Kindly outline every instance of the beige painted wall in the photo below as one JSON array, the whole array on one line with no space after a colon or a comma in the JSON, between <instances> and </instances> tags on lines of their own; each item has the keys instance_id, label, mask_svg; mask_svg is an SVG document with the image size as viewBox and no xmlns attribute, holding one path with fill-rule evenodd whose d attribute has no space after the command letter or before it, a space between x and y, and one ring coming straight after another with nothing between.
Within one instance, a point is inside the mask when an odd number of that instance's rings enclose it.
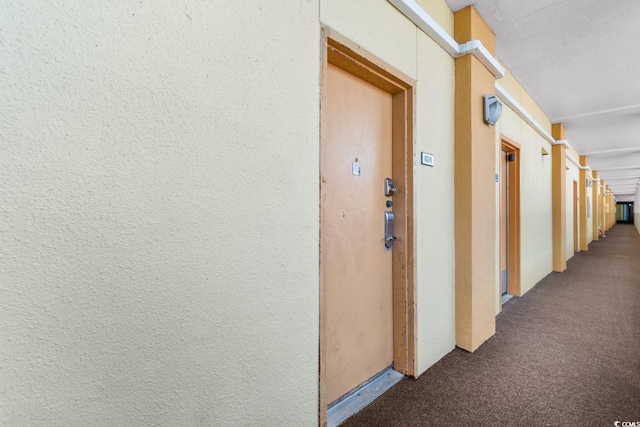
<instances>
[{"instance_id":1,"label":"beige painted wall","mask_svg":"<svg viewBox=\"0 0 640 427\"><path fill-rule=\"evenodd\" d=\"M318 1L226 2L109 2L13 1L4 5L0 18L2 102L0 106L0 260L2 344L0 348L1 424L9 426L76 426L315 425L318 419L318 232L319 38Z\"/></svg>"},{"instance_id":2,"label":"beige painted wall","mask_svg":"<svg viewBox=\"0 0 640 427\"><path fill-rule=\"evenodd\" d=\"M430 16L450 35L453 35L454 31L454 15L449 8L446 2L442 0L416 0L416 3Z\"/></svg>"},{"instance_id":3,"label":"beige painted wall","mask_svg":"<svg viewBox=\"0 0 640 427\"><path fill-rule=\"evenodd\" d=\"M4 343L0 350L0 384L6 384L0 418L9 425L83 426L88 425L315 425L318 405L318 185L320 21L326 24L416 80L416 151L435 154L435 168L415 165L415 197L418 373L422 372L455 347L453 143L454 61L386 1L353 0L255 3L243 0L221 6L183 1L137 4L117 0L95 5L14 1L0 17L0 32L5 56L0 75L4 98L0 106L0 193L7 202L0 205L0 274L4 292L0 305ZM522 145L522 288L524 293L551 270L551 234L550 157L538 154L546 142L506 107L497 129ZM450 33L454 20L444 1L418 1ZM531 102L521 90L511 94L528 109ZM533 115L546 126L537 109Z\"/></svg>"},{"instance_id":4,"label":"beige painted wall","mask_svg":"<svg viewBox=\"0 0 640 427\"><path fill-rule=\"evenodd\" d=\"M602 206L602 194L603 190L600 186L601 181L597 182L593 182L595 183L593 184L597 186L597 197L599 210L597 215L594 212L594 218L597 222L598 227L604 231L604 229L602 226L602 219L604 210L604 206Z\"/></svg>"},{"instance_id":5,"label":"beige painted wall","mask_svg":"<svg viewBox=\"0 0 640 427\"><path fill-rule=\"evenodd\" d=\"M417 31L415 26L401 13L387 1L355 0L346 1L342 0L320 0L320 21L341 34L412 78L416 78L416 43Z\"/></svg>"},{"instance_id":6,"label":"beige painted wall","mask_svg":"<svg viewBox=\"0 0 640 427\"><path fill-rule=\"evenodd\" d=\"M551 158L550 154L545 156L541 154L543 148L551 154L551 145L512 110L505 105L501 119L497 123L497 148L500 143L499 137L501 133L520 144L521 150L521 250L521 290L523 294L529 290L552 270L552 241ZM518 102L526 99L528 96L522 89L513 91ZM499 284L496 284L496 304L499 304ZM500 166L496 164L496 171Z\"/></svg>"},{"instance_id":7,"label":"beige painted wall","mask_svg":"<svg viewBox=\"0 0 640 427\"><path fill-rule=\"evenodd\" d=\"M634 216L634 224L639 233L640 233L640 190L637 190L634 196L634 210L633 208Z\"/></svg>"},{"instance_id":8,"label":"beige painted wall","mask_svg":"<svg viewBox=\"0 0 640 427\"><path fill-rule=\"evenodd\" d=\"M421 165L419 156L416 160L415 187L416 198L417 270L418 357L418 371L423 372L455 347L455 295L454 182L453 178L454 164L454 103L455 63L453 59L422 32L418 32L418 77L416 119L416 156L426 152L434 155L434 167Z\"/></svg>"},{"instance_id":9,"label":"beige painted wall","mask_svg":"<svg viewBox=\"0 0 640 427\"><path fill-rule=\"evenodd\" d=\"M0 312L7 344L0 349L2 384L9 384L0 415L10 425L314 425L317 421L318 389L318 173L320 20L417 80L416 150L434 153L437 167L416 166L418 366L421 373L454 347L453 149L453 60L387 2L342 2L329 0L259 5L243 0L223 7L181 1L148 5L114 1L95 6L15 3L0 21L6 56L0 79L7 91L2 105L0 194L12 203L2 203L2 259L0 274L7 285ZM427 5L449 29L453 19L443 0Z\"/></svg>"},{"instance_id":10,"label":"beige painted wall","mask_svg":"<svg viewBox=\"0 0 640 427\"><path fill-rule=\"evenodd\" d=\"M579 170L568 158L566 163L568 168L566 172L566 251L566 256L567 260L574 256L574 208L573 189L574 181L578 183L580 182L579 177ZM578 210L577 216L578 226L578 240L580 231L579 227L580 215L580 211L579 200L577 208ZM578 188L578 200L579 198L579 186Z\"/></svg>"},{"instance_id":11,"label":"beige painted wall","mask_svg":"<svg viewBox=\"0 0 640 427\"><path fill-rule=\"evenodd\" d=\"M416 80L416 157L423 151L435 155L435 167L421 166L419 156L415 160L415 188L416 270L417 338L417 372L422 373L455 347L455 301L453 157L454 60L388 2L322 0L320 9L322 22ZM453 16L443 0L421 4L445 28L453 28Z\"/></svg>"},{"instance_id":12,"label":"beige painted wall","mask_svg":"<svg viewBox=\"0 0 640 427\"><path fill-rule=\"evenodd\" d=\"M592 187L587 187L586 193L588 198L587 203L588 208L587 209L587 213L590 213L590 215L587 219L587 242L591 243L594 239L593 232L593 224L594 218L593 205L592 207L593 202ZM588 169L586 174L587 178L593 180L593 177ZM596 185L596 183L592 181L592 185Z\"/></svg>"},{"instance_id":13,"label":"beige painted wall","mask_svg":"<svg viewBox=\"0 0 640 427\"><path fill-rule=\"evenodd\" d=\"M551 121L542 110L510 72L505 68L505 75L502 79L498 80L499 84L508 91L508 92L542 127L550 132L551 126Z\"/></svg>"},{"instance_id":14,"label":"beige painted wall","mask_svg":"<svg viewBox=\"0 0 640 427\"><path fill-rule=\"evenodd\" d=\"M580 179L580 169L567 157L567 164L571 169L571 191L567 193L568 201L572 203L573 191L573 179L578 183L578 198L580 199L580 186L585 184ZM567 230L567 233L571 232L568 238L571 237L571 242L567 242L567 245L571 244L571 252L567 249L567 256L570 257L573 250L573 215L572 213L573 205L571 205L571 211L567 211L567 215L570 215L571 225L572 226L571 230ZM592 218L587 218L587 242L591 242L593 239ZM566 151L571 157L575 160L579 162L580 154L572 147ZM581 228L580 226L581 216L581 210L580 201L578 203L578 219L579 223L578 234L580 239ZM590 172L587 170L586 177L591 177ZM587 192L591 192L591 188L589 188ZM569 175L567 175L567 180L569 180ZM591 198L589 194L589 201Z\"/></svg>"}]
</instances>

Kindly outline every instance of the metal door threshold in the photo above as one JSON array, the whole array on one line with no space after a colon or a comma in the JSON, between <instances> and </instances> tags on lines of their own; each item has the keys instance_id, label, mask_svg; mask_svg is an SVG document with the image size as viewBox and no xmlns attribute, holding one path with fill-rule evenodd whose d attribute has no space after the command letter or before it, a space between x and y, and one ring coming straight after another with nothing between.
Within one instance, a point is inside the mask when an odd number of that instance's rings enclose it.
<instances>
[{"instance_id":1,"label":"metal door threshold","mask_svg":"<svg viewBox=\"0 0 640 427\"><path fill-rule=\"evenodd\" d=\"M388 368L344 397L329 406L327 414L327 427L336 427L348 418L358 412L401 380L405 376L391 368Z\"/></svg>"},{"instance_id":2,"label":"metal door threshold","mask_svg":"<svg viewBox=\"0 0 640 427\"><path fill-rule=\"evenodd\" d=\"M502 305L503 305L513 297L513 295L505 294L501 296L503 297L502 298L501 301Z\"/></svg>"}]
</instances>

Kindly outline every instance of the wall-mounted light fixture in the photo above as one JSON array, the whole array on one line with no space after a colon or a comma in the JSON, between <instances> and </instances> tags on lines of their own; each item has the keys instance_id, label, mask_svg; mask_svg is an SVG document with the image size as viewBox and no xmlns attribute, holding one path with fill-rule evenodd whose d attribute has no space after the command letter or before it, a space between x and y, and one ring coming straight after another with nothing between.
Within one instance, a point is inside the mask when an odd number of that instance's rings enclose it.
<instances>
[{"instance_id":1,"label":"wall-mounted light fixture","mask_svg":"<svg viewBox=\"0 0 640 427\"><path fill-rule=\"evenodd\" d=\"M592 179L588 178L586 180L586 187L591 187L592 185Z\"/></svg>"},{"instance_id":2,"label":"wall-mounted light fixture","mask_svg":"<svg viewBox=\"0 0 640 427\"><path fill-rule=\"evenodd\" d=\"M494 126L501 116L503 104L496 96L492 95L484 95L484 122Z\"/></svg>"}]
</instances>

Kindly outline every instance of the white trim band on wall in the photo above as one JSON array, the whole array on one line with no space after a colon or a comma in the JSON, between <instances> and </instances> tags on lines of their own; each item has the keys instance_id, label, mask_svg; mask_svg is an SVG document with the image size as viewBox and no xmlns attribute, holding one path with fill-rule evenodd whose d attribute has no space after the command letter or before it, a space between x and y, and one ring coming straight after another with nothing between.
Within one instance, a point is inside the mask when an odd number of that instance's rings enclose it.
<instances>
[{"instance_id":1,"label":"white trim band on wall","mask_svg":"<svg viewBox=\"0 0 640 427\"><path fill-rule=\"evenodd\" d=\"M504 77L504 69L497 60L483 45L480 40L472 40L462 44L458 44L444 29L413 0L387 0L450 55L454 58L458 58L470 54L474 55L496 78L500 78Z\"/></svg>"},{"instance_id":2,"label":"white trim band on wall","mask_svg":"<svg viewBox=\"0 0 640 427\"><path fill-rule=\"evenodd\" d=\"M525 110L497 81L495 84L496 95L520 117L528 124L546 140L553 145L559 144L558 143L547 130L546 130L534 119L532 115Z\"/></svg>"},{"instance_id":3,"label":"white trim band on wall","mask_svg":"<svg viewBox=\"0 0 640 427\"><path fill-rule=\"evenodd\" d=\"M534 119L532 115L528 112L497 82L495 83L496 95L507 105L521 118L546 140L553 145L563 145L569 150L571 147L567 140L555 140L549 132L545 129ZM578 168L591 171L590 166L583 166L567 152L565 157Z\"/></svg>"},{"instance_id":4,"label":"white trim band on wall","mask_svg":"<svg viewBox=\"0 0 640 427\"><path fill-rule=\"evenodd\" d=\"M498 79L504 77L505 71L498 61L484 46L480 40L472 40L462 44L458 44L432 17L413 0L387 0L451 56L457 58L471 53ZM496 95L527 123L552 145L563 145L567 148L572 148L567 140L555 140L549 132L542 127L497 81L495 87ZM592 170L587 166L582 166L567 152L567 159L580 169Z\"/></svg>"},{"instance_id":5,"label":"white trim band on wall","mask_svg":"<svg viewBox=\"0 0 640 427\"><path fill-rule=\"evenodd\" d=\"M497 60L484 46L480 40L471 40L459 46L459 53L457 57L460 57L468 54L472 54L498 79L504 77L505 73L504 69Z\"/></svg>"}]
</instances>

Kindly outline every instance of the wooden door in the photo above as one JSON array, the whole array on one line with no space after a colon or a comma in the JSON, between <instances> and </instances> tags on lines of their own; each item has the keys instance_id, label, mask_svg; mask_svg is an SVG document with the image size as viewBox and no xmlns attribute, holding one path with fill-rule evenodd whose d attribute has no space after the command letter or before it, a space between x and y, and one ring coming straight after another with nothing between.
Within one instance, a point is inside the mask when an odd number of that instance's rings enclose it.
<instances>
[{"instance_id":1,"label":"wooden door","mask_svg":"<svg viewBox=\"0 0 640 427\"><path fill-rule=\"evenodd\" d=\"M521 250L520 245L520 167L520 146L514 141L502 136L500 156L500 177L499 181L500 205L499 225L500 255L499 265L500 271L500 293L521 296L520 281Z\"/></svg>"},{"instance_id":2,"label":"wooden door","mask_svg":"<svg viewBox=\"0 0 640 427\"><path fill-rule=\"evenodd\" d=\"M578 208L579 204L578 201L578 191L577 182L573 180L573 226L574 248L574 253L577 253L579 250L579 222L578 224L579 219Z\"/></svg>"},{"instance_id":3,"label":"wooden door","mask_svg":"<svg viewBox=\"0 0 640 427\"><path fill-rule=\"evenodd\" d=\"M509 248L509 202L508 198L509 192L508 190L509 178L508 152L503 149L501 154L499 178L500 186L500 262L500 291L501 295L507 294L508 290L508 280L509 276L508 272Z\"/></svg>"},{"instance_id":4,"label":"wooden door","mask_svg":"<svg viewBox=\"0 0 640 427\"><path fill-rule=\"evenodd\" d=\"M325 332L327 402L333 402L391 365L393 359L392 250L385 250L384 227L384 212L393 210L386 204L393 199L384 195L384 179L392 176L392 95L335 66L328 65L322 99L321 186L321 287L327 302L321 312L321 327Z\"/></svg>"}]
</instances>

